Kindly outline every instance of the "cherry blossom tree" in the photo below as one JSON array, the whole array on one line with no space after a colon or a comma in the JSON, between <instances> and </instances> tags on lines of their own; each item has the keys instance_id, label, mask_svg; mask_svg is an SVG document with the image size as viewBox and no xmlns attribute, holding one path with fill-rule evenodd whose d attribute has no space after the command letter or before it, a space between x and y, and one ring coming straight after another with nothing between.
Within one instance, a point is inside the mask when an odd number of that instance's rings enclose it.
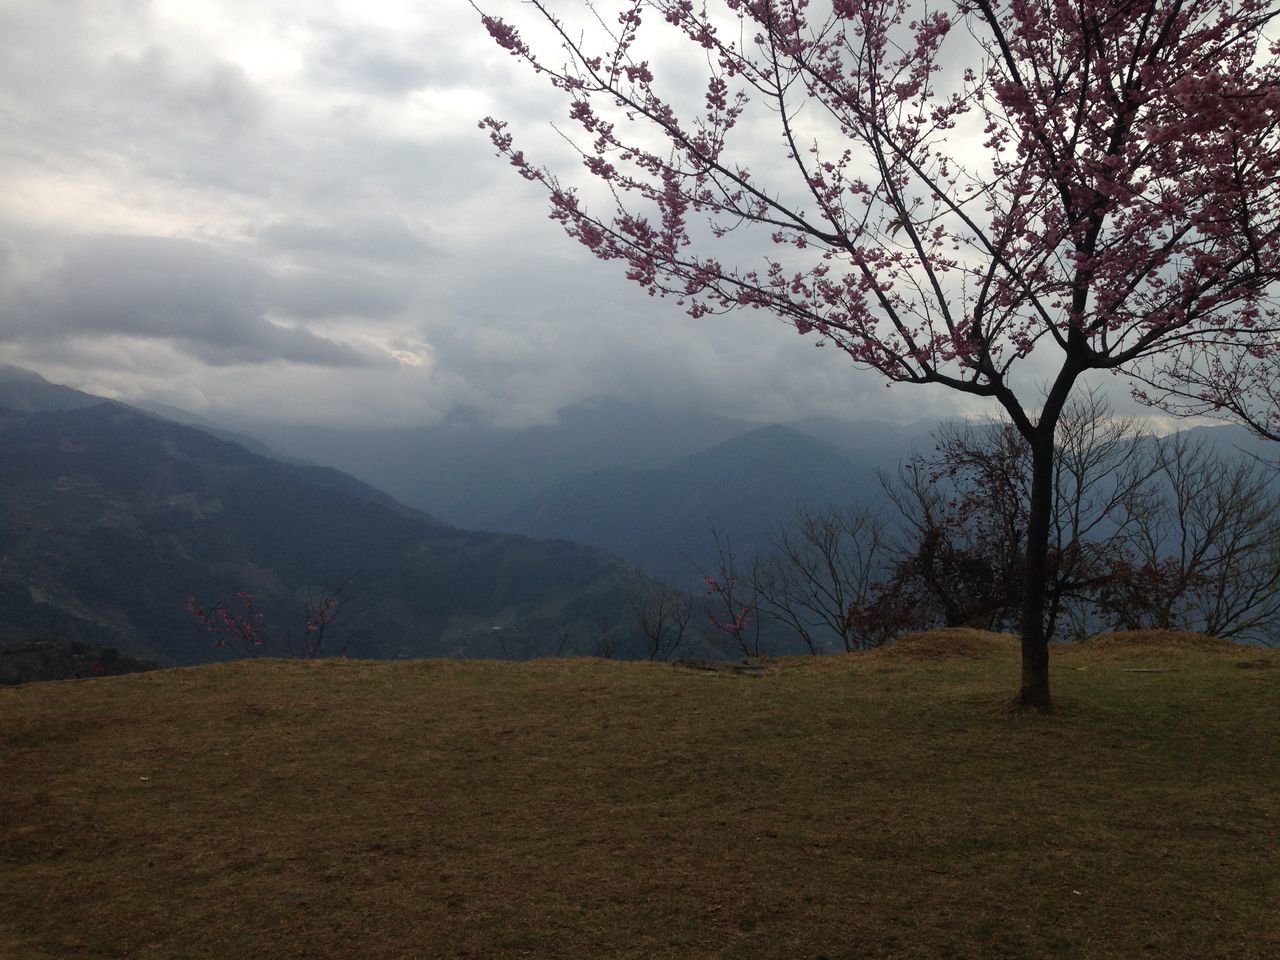
<instances>
[{"instance_id":1,"label":"cherry blossom tree","mask_svg":"<svg viewBox=\"0 0 1280 960\"><path fill-rule=\"evenodd\" d=\"M1280 231L1280 50L1271 32L1278 10L1269 0L970 0L933 5L923 0L639 0L587 3L571 24L546 0L529 0L527 24L480 14L494 40L563 93L574 133L563 131L583 165L556 172L527 158L503 120L482 121L498 151L527 179L547 190L553 218L598 258L622 263L628 277L655 295L674 297L693 316L745 307L765 310L895 383L936 384L999 404L1029 448L1033 464L1023 578L1021 703L1051 708L1044 586L1052 502L1056 428L1065 404L1089 371L1154 372L1186 350L1212 352L1225 345L1270 357L1276 351ZM548 51L525 39L533 28L553 39Z\"/></svg>"}]
</instances>

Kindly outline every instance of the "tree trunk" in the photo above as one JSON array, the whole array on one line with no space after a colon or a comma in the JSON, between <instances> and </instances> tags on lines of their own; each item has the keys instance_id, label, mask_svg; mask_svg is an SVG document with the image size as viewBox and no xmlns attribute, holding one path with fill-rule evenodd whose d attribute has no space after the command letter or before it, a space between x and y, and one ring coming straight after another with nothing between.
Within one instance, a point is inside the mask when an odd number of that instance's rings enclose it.
<instances>
[{"instance_id":1,"label":"tree trunk","mask_svg":"<svg viewBox=\"0 0 1280 960\"><path fill-rule=\"evenodd\" d=\"M1046 579L1049 538L1053 502L1054 424L1042 422L1029 440L1032 447L1032 481L1025 558L1021 624L1021 648L1022 660L1020 704L1043 711L1052 710L1049 682L1049 663L1047 637L1045 630Z\"/></svg>"}]
</instances>

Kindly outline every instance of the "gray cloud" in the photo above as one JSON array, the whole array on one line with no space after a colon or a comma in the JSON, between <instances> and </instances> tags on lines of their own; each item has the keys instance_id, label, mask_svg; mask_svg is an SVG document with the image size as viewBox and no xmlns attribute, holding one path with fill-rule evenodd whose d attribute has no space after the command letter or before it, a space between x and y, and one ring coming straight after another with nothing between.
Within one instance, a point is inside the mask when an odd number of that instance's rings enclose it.
<instances>
[{"instance_id":1,"label":"gray cloud","mask_svg":"<svg viewBox=\"0 0 1280 960\"><path fill-rule=\"evenodd\" d=\"M300 269L273 277L268 292L270 305L294 317L310 319L343 317L366 318L382 318L395 314L405 306L405 294L396 282L386 278L360 275L352 271L344 275Z\"/></svg>"},{"instance_id":2,"label":"gray cloud","mask_svg":"<svg viewBox=\"0 0 1280 960\"><path fill-rule=\"evenodd\" d=\"M14 242L7 238L0 237L0 290L4 289L16 267L18 257L17 248Z\"/></svg>"},{"instance_id":3,"label":"gray cloud","mask_svg":"<svg viewBox=\"0 0 1280 960\"><path fill-rule=\"evenodd\" d=\"M35 280L19 285L11 294L0 322L0 338L13 342L54 340L73 337L119 335L172 342L186 353L213 366L281 360L338 367L363 367L380 361L299 326L270 320L267 313L300 297L304 284L279 280L250 261L192 241L147 237L105 237L86 242L68 252L60 264Z\"/></svg>"},{"instance_id":4,"label":"gray cloud","mask_svg":"<svg viewBox=\"0 0 1280 960\"><path fill-rule=\"evenodd\" d=\"M265 100L252 84L243 68L220 59L194 70L181 68L172 52L165 46L152 45L136 56L116 54L108 59L107 74L111 96L131 105L140 115L134 118L140 123L175 120L219 133L255 127L265 114Z\"/></svg>"},{"instance_id":5,"label":"gray cloud","mask_svg":"<svg viewBox=\"0 0 1280 960\"><path fill-rule=\"evenodd\" d=\"M353 21L349 16L337 18L312 17L307 24L310 36L304 49L309 78L320 85L337 90L394 100L419 92L444 89L459 90L483 85L493 79L490 57L476 56L477 51L490 53L490 42L480 25L479 17L460 2L453 9L423 6L420 16L394 27Z\"/></svg>"},{"instance_id":6,"label":"gray cloud","mask_svg":"<svg viewBox=\"0 0 1280 960\"><path fill-rule=\"evenodd\" d=\"M280 221L268 224L256 232L256 239L277 249L337 256L350 255L364 260L407 263L419 260L434 251L423 235L403 222L391 217L365 217L339 224L296 221Z\"/></svg>"},{"instance_id":7,"label":"gray cloud","mask_svg":"<svg viewBox=\"0 0 1280 960\"><path fill-rule=\"evenodd\" d=\"M408 42L391 34L356 28L343 28L330 23L318 22L312 25L318 37L313 49L310 67L317 79L330 86L355 90L380 96L398 97L422 88L439 77L419 37L418 43Z\"/></svg>"}]
</instances>

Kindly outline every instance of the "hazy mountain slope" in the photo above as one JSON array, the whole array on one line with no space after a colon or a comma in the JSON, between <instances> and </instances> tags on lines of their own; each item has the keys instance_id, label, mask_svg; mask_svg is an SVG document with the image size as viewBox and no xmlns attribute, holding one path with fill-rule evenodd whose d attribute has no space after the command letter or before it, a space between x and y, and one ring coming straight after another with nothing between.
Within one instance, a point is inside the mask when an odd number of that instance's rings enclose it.
<instances>
[{"instance_id":1,"label":"hazy mountain slope","mask_svg":"<svg viewBox=\"0 0 1280 960\"><path fill-rule=\"evenodd\" d=\"M391 493L402 501L463 526L475 526L485 519L508 511L564 477L603 469L658 466L697 452L753 428L755 424L696 412L667 410L610 399L594 399L564 408L553 425L516 429L493 428L460 411L440 425L398 430L362 430L249 423L236 425L292 456L336 467Z\"/></svg>"},{"instance_id":2,"label":"hazy mountain slope","mask_svg":"<svg viewBox=\"0 0 1280 960\"><path fill-rule=\"evenodd\" d=\"M153 401L131 403L133 407L171 421L196 428L224 440L236 443L257 454L289 462L309 464L308 461L288 457L256 437L246 433L225 429L220 425L180 407Z\"/></svg>"},{"instance_id":3,"label":"hazy mountain slope","mask_svg":"<svg viewBox=\"0 0 1280 960\"><path fill-rule=\"evenodd\" d=\"M276 625L296 626L305 589L350 579L355 597L340 627L354 654L387 656L490 652L491 629L530 616L551 618L563 611L615 610L625 602L617 588L627 573L619 561L593 548L453 529L335 471L280 463L188 427L157 419L116 404L39 412L0 409L0 496L7 518L0 530L0 628L10 633L46 630L66 639L111 643L123 649L184 664L213 658L209 641L182 607L190 594L207 604L250 590Z\"/></svg>"},{"instance_id":4,"label":"hazy mountain slope","mask_svg":"<svg viewBox=\"0 0 1280 960\"><path fill-rule=\"evenodd\" d=\"M1205 442L1224 455L1233 458L1239 456L1251 457L1266 464L1276 464L1280 459L1280 444L1260 438L1244 427L1232 424L1215 424L1211 425L1193 427L1181 432L1191 442Z\"/></svg>"},{"instance_id":5,"label":"hazy mountain slope","mask_svg":"<svg viewBox=\"0 0 1280 960\"><path fill-rule=\"evenodd\" d=\"M73 409L102 403L102 399L65 386L51 383L34 372L11 365L0 365L0 408L18 411L31 412Z\"/></svg>"},{"instance_id":6,"label":"hazy mountain slope","mask_svg":"<svg viewBox=\"0 0 1280 960\"><path fill-rule=\"evenodd\" d=\"M11 365L0 365L0 408L29 412L75 409L107 402L155 415L167 420L197 428L222 439L238 443L254 453L278 459L285 459L255 437L228 430L186 410L166 404L154 402L124 404L49 381L35 372Z\"/></svg>"},{"instance_id":7,"label":"hazy mountain slope","mask_svg":"<svg viewBox=\"0 0 1280 960\"><path fill-rule=\"evenodd\" d=\"M787 423L792 429L852 454L861 462L879 463L883 468L890 469L907 456L913 443L918 449L926 450L932 447L930 436L939 424L938 420L920 420L906 425L872 418L843 420L827 417L809 417Z\"/></svg>"},{"instance_id":8,"label":"hazy mountain slope","mask_svg":"<svg viewBox=\"0 0 1280 960\"><path fill-rule=\"evenodd\" d=\"M224 429L182 409L168 405L150 403L139 406L120 403L47 381L38 374L18 367L0 365L0 409L22 412L40 412L74 410L105 404L116 409L189 426L219 439L235 444L256 455L300 467L311 482L378 503L403 515L411 515L441 525L447 525L441 520L403 504L381 490L333 468L283 458L256 438Z\"/></svg>"},{"instance_id":9,"label":"hazy mountain slope","mask_svg":"<svg viewBox=\"0 0 1280 960\"><path fill-rule=\"evenodd\" d=\"M685 580L712 569L715 551L710 531L713 525L731 544L735 553L744 559L763 546L771 529L799 505L847 505L872 496L877 489L874 463L862 462L838 449L784 426L760 428L656 470L614 469L567 478L514 510L490 519L486 527L533 536L556 536L605 547L654 575Z\"/></svg>"}]
</instances>

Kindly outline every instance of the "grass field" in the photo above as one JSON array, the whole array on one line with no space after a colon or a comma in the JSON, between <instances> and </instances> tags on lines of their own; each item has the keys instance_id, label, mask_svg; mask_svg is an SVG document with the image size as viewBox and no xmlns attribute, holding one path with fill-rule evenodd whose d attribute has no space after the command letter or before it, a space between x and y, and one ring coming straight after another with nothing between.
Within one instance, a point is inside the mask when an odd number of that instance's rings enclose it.
<instances>
[{"instance_id":1,"label":"grass field","mask_svg":"<svg viewBox=\"0 0 1280 960\"><path fill-rule=\"evenodd\" d=\"M0 956L5 960L243 958L848 958L1280 958L1280 652L1191 643L1103 641L1054 652L1055 713L1045 716L1008 710L1018 671L1013 643L989 635L929 637L875 654L779 661L761 679L657 665L595 661L483 662L253 662L0 690Z\"/></svg>"}]
</instances>

